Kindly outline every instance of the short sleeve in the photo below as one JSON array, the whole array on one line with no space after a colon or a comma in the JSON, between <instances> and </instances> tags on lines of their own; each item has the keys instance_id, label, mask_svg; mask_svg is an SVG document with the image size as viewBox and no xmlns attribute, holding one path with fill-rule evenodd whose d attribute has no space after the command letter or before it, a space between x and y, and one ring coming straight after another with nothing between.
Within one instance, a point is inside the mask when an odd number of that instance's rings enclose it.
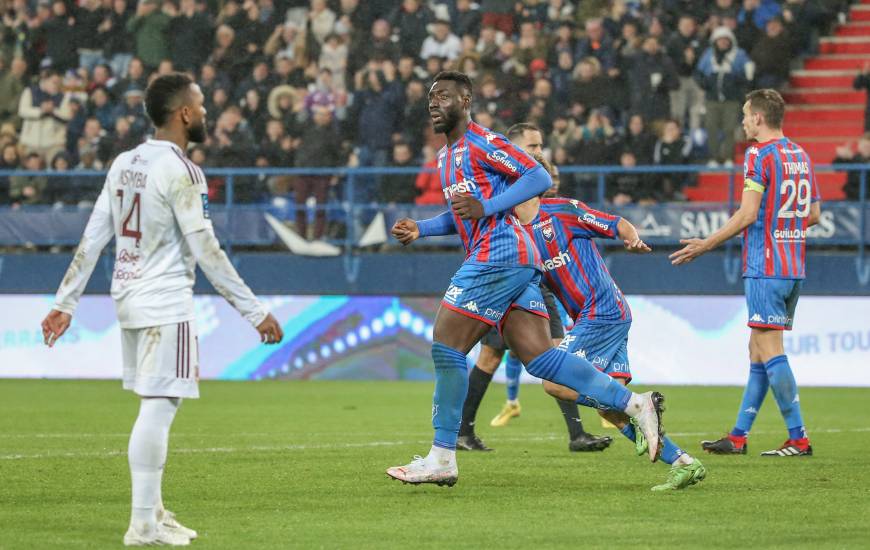
<instances>
[{"instance_id":1,"label":"short sleeve","mask_svg":"<svg viewBox=\"0 0 870 550\"><path fill-rule=\"evenodd\" d=\"M487 172L505 177L510 184L528 171L538 165L537 161L520 148L516 146L501 135L488 131L477 140L477 153L480 157L479 160Z\"/></svg>"},{"instance_id":2,"label":"short sleeve","mask_svg":"<svg viewBox=\"0 0 870 550\"><path fill-rule=\"evenodd\" d=\"M604 237L609 238L616 238L618 234L617 227L620 217L593 209L581 201L575 200L567 200L559 210L557 215L570 230L573 237L586 238Z\"/></svg>"},{"instance_id":3,"label":"short sleeve","mask_svg":"<svg viewBox=\"0 0 870 550\"><path fill-rule=\"evenodd\" d=\"M764 177L762 160L757 147L753 146L747 150L744 162L744 191L749 190L761 193L765 192L766 186Z\"/></svg>"},{"instance_id":4,"label":"short sleeve","mask_svg":"<svg viewBox=\"0 0 870 550\"><path fill-rule=\"evenodd\" d=\"M211 230L212 226L209 213L208 190L204 175L200 169L189 161L180 159L167 169L167 188L166 197L171 207L182 234L185 235L206 229Z\"/></svg>"}]
</instances>

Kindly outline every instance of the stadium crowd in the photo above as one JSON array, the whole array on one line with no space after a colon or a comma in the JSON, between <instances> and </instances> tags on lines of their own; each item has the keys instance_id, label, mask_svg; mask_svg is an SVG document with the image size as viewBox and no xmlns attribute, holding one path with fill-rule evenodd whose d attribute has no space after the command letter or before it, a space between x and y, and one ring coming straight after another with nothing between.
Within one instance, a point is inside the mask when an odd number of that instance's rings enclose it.
<instances>
[{"instance_id":1,"label":"stadium crowd","mask_svg":"<svg viewBox=\"0 0 870 550\"><path fill-rule=\"evenodd\" d=\"M433 165L438 144L431 134L427 108L427 86L433 75L444 69L464 70L476 83L473 113L479 123L502 132L513 123L526 120L544 128L548 153L557 164L675 165L688 163L731 164L743 95L753 86L781 87L787 79L791 62L815 50L816 38L848 8L848 0L582 0L242 0L57 0L0 0L0 152L0 168L52 169L103 168L120 152L142 140L151 130L143 108L143 91L153 76L176 70L192 72L205 94L210 123L208 140L190 152L192 159L204 167L414 166ZM0 179L0 203L73 203L82 198L80 187L63 178L14 176ZM422 204L443 202L437 179L425 174L383 176L366 185L363 200ZM657 178L617 175L608 183L608 197L618 204L680 198L687 177L677 174ZM312 196L323 203L340 180L314 176L301 178L253 178L238 187L241 201L294 192L299 203ZM570 191L584 198L592 182L566 177ZM221 179L212 180L213 200L222 197Z\"/></svg>"}]
</instances>

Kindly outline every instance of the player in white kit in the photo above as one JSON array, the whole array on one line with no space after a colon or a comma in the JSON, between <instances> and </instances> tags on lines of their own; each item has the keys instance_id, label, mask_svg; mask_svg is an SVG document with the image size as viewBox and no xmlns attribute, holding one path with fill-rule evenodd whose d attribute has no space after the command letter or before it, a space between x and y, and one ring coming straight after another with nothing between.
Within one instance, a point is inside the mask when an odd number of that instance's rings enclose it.
<instances>
[{"instance_id":1,"label":"player in white kit","mask_svg":"<svg viewBox=\"0 0 870 550\"><path fill-rule=\"evenodd\" d=\"M187 143L205 140L203 93L187 75L175 73L156 78L146 90L146 111L157 129L154 138L118 156L112 165L71 264L57 292L55 305L41 325L46 344L50 346L66 332L77 304L103 248L115 237L116 252L111 289L122 333L123 387L141 396L140 411L131 433L128 452L132 483L132 515L124 543L129 546L156 544L185 545L198 534L182 525L163 506L160 489L170 427L182 398L198 398L199 367L193 296L196 263L200 266L215 289L257 329L264 344L279 343L284 336L281 327L244 283L218 244L209 217L206 181L201 170L186 158Z\"/></svg>"}]
</instances>

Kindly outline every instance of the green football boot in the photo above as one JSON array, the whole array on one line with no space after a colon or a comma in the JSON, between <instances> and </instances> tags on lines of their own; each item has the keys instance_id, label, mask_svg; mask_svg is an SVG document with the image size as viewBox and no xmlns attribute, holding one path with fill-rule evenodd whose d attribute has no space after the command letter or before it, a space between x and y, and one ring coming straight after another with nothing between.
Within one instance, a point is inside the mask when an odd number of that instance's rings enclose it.
<instances>
[{"instance_id":1,"label":"green football boot","mask_svg":"<svg viewBox=\"0 0 870 550\"><path fill-rule=\"evenodd\" d=\"M633 418L629 420L635 431L635 451L637 456L642 456L648 453L648 443L641 430L636 420Z\"/></svg>"},{"instance_id":2,"label":"green football boot","mask_svg":"<svg viewBox=\"0 0 870 550\"><path fill-rule=\"evenodd\" d=\"M703 464L695 457L693 462L687 465L673 464L669 472L668 478L666 482L651 488L652 491L660 491L679 490L698 483L706 477L707 471Z\"/></svg>"}]
</instances>

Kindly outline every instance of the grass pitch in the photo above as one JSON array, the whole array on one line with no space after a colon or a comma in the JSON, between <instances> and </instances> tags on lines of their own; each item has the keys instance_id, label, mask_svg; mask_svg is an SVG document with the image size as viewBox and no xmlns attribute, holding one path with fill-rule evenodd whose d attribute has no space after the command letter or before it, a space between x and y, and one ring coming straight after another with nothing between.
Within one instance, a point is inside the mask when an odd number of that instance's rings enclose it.
<instances>
[{"instance_id":1,"label":"grass pitch","mask_svg":"<svg viewBox=\"0 0 870 550\"><path fill-rule=\"evenodd\" d=\"M758 457L759 452L779 445L786 437L773 397L769 395L752 436L749 456L701 456L710 471L706 482L681 492L661 494L648 491L667 476L666 466L635 457L628 442L613 430L603 430L593 411L583 411L588 430L609 433L617 440L607 452L591 454L569 454L562 418L555 404L537 386L522 386L523 415L504 428L488 427L504 398L504 386L493 384L481 408L479 433L496 452L460 455L460 481L454 488L404 486L385 477L384 469L427 452L431 436L429 422L431 383L343 382L202 383L202 399L185 401L173 426L163 491L165 504L201 535L191 546L203 548L364 548L749 547L866 547L870 532L869 389L802 389L801 398L816 454L813 458L783 459ZM0 548L119 548L128 523L130 502L126 447L138 402L116 382L0 380ZM698 455L700 439L718 436L732 424L742 391L738 388L663 388L667 401L665 426L677 442Z\"/></svg>"}]
</instances>

